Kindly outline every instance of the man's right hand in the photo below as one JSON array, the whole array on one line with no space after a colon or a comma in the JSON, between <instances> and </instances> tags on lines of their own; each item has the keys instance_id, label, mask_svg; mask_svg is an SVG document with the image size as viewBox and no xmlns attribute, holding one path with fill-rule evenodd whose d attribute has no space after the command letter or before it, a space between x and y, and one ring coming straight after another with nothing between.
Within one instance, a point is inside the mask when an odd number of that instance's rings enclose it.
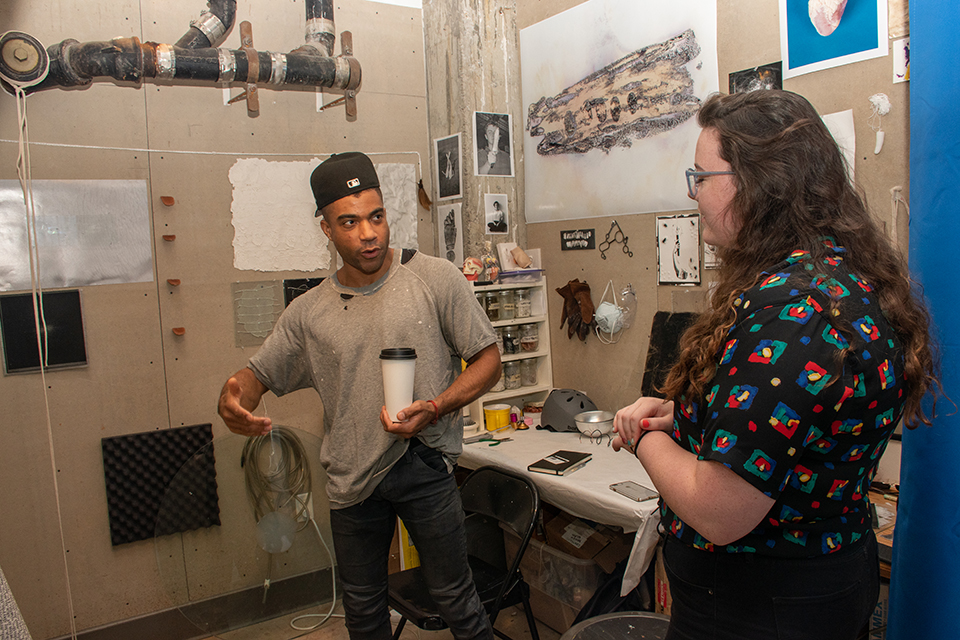
<instances>
[{"instance_id":1,"label":"man's right hand","mask_svg":"<svg viewBox=\"0 0 960 640\"><path fill-rule=\"evenodd\" d=\"M267 417L254 416L251 411L258 406L261 398L266 389L253 374L249 369L245 369L228 379L222 390L218 405L218 412L228 428L234 433L245 436L256 436L268 434L272 427L272 421Z\"/></svg>"}]
</instances>

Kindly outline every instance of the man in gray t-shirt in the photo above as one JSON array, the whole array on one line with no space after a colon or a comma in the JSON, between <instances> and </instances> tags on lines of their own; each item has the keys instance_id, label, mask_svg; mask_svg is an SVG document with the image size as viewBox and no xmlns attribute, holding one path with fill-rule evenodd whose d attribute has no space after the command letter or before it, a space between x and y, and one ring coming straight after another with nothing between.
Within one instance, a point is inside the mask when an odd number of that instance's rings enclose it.
<instances>
[{"instance_id":1,"label":"man in gray t-shirt","mask_svg":"<svg viewBox=\"0 0 960 640\"><path fill-rule=\"evenodd\" d=\"M335 274L291 303L258 353L223 386L218 413L233 432L252 437L270 432L271 419L251 414L268 390L280 395L308 387L319 392L324 408L324 433L319 460L327 473L333 535L348 630L353 640L391 637L386 595L388 554L396 517L401 516L417 547L431 591L455 638L492 638L492 629L478 597L466 559L464 516L451 469L462 449L462 419L459 410L486 392L500 376L500 360L493 330L465 278L449 262L407 250L395 253L389 246L389 230L375 169L367 156L357 153L334 155L315 169L311 180L323 231L336 247L344 264ZM384 407L379 350L394 347L414 347L417 355L413 404L398 413L399 422L392 422Z\"/></svg>"}]
</instances>

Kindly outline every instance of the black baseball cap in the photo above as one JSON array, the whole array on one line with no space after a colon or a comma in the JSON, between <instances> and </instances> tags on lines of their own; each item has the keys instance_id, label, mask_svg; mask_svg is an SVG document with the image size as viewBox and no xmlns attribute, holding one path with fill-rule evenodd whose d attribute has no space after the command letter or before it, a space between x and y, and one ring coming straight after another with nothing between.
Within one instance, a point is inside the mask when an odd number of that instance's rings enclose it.
<instances>
[{"instance_id":1,"label":"black baseball cap","mask_svg":"<svg viewBox=\"0 0 960 640\"><path fill-rule=\"evenodd\" d=\"M320 216L322 208L341 198L368 189L380 187L377 174L373 164L369 157L359 152L348 152L333 155L318 166L311 175L311 185L317 205L316 216Z\"/></svg>"}]
</instances>

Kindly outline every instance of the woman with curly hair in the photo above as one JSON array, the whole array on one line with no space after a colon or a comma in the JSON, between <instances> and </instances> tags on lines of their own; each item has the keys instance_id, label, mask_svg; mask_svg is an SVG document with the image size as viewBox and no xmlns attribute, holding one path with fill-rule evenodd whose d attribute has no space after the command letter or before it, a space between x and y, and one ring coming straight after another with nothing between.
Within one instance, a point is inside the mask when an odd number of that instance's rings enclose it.
<instances>
[{"instance_id":1,"label":"woman with curly hair","mask_svg":"<svg viewBox=\"0 0 960 640\"><path fill-rule=\"evenodd\" d=\"M866 493L890 437L900 420L910 428L931 423L920 403L927 391L938 385L930 344L928 311L916 294L902 257L878 227L858 190L851 184L841 151L813 107L801 96L780 90L711 96L697 115L702 131L696 147L695 168L687 171L689 193L701 213L704 242L717 246L722 263L709 307L681 338L679 358L663 386L664 398L641 398L616 414L614 446L635 453L661 494L661 522L666 535L664 555L673 601L669 639L855 639L879 598L879 566Z\"/></svg>"}]
</instances>

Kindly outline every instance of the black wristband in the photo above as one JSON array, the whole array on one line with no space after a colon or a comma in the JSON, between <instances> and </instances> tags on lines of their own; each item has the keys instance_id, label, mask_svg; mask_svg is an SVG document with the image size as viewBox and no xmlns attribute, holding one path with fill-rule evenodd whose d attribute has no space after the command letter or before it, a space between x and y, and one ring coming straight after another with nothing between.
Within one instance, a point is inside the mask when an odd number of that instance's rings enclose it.
<instances>
[{"instance_id":1,"label":"black wristband","mask_svg":"<svg viewBox=\"0 0 960 640\"><path fill-rule=\"evenodd\" d=\"M634 452L635 458L637 455L640 441L651 431L649 430L641 429L636 441L634 444Z\"/></svg>"}]
</instances>

